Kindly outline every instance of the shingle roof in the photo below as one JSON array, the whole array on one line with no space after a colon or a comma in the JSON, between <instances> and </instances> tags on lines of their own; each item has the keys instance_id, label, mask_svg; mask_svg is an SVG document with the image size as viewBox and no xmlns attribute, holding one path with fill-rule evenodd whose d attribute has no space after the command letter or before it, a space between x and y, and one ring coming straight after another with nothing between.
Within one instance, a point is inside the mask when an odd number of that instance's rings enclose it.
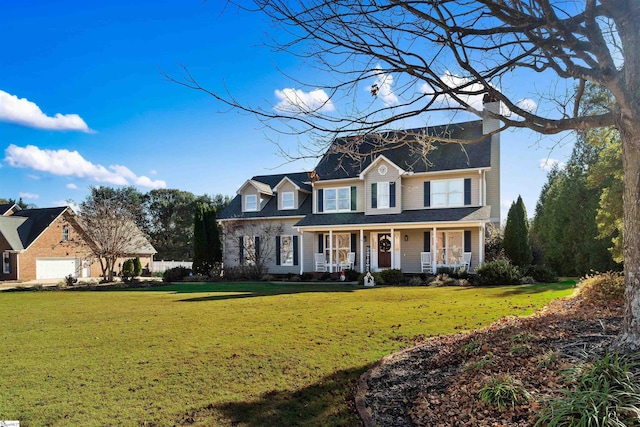
<instances>
[{"instance_id":1,"label":"shingle roof","mask_svg":"<svg viewBox=\"0 0 640 427\"><path fill-rule=\"evenodd\" d=\"M15 207L19 210L20 209L16 204L12 203L8 203L6 204L0 204L0 216L4 215L10 210L14 207Z\"/></svg>"},{"instance_id":2,"label":"shingle roof","mask_svg":"<svg viewBox=\"0 0 640 427\"><path fill-rule=\"evenodd\" d=\"M247 218L280 217L302 216L311 213L311 194L305 196L305 198L298 209L284 210L279 210L277 204L277 197L271 197L266 204L260 211L250 212L242 212L242 195L237 195L225 209L218 215L218 219ZM302 189L311 192L312 188L308 182L309 180L307 172L255 176L250 179L268 186L272 189L286 177L288 178Z\"/></svg>"},{"instance_id":3,"label":"shingle roof","mask_svg":"<svg viewBox=\"0 0 640 427\"><path fill-rule=\"evenodd\" d=\"M6 217L0 217L0 230L14 250L21 250L26 248L68 207L57 207L55 208L28 209L17 211L13 215Z\"/></svg>"},{"instance_id":4,"label":"shingle roof","mask_svg":"<svg viewBox=\"0 0 640 427\"><path fill-rule=\"evenodd\" d=\"M366 215L362 212L326 214L316 214L308 215L297 223L295 227L311 227L345 225L365 225L382 224L405 223L426 223L449 222L482 222L489 221L491 209L491 206L484 206L480 207L468 207L437 209L409 210L404 211L398 214Z\"/></svg>"},{"instance_id":5,"label":"shingle roof","mask_svg":"<svg viewBox=\"0 0 640 427\"><path fill-rule=\"evenodd\" d=\"M356 150L361 156L354 158L344 155L334 149L329 149L318 164L315 170L321 180L339 179L356 177L374 161L378 154L382 154L402 169L416 173L479 168L490 167L491 151L491 138L487 137L478 142L470 144L463 144L455 142L432 142L434 149L427 154L427 161L424 161L419 144L413 143L403 144L376 154L371 154L374 149L376 139L380 134L363 137L360 141L357 136L341 139L333 143L339 145L350 144L350 150ZM483 137L482 121L472 121L455 124L451 124L411 130L391 132L382 135L384 140L388 140L405 135L408 141L415 141L416 135L421 134L443 137L454 140L477 140Z\"/></svg>"}]
</instances>

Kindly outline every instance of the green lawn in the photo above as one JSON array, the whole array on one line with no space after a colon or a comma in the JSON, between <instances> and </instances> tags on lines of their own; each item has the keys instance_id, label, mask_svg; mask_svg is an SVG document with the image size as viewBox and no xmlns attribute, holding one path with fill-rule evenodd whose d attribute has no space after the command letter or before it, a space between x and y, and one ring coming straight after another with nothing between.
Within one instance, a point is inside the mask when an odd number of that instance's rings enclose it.
<instances>
[{"instance_id":1,"label":"green lawn","mask_svg":"<svg viewBox=\"0 0 640 427\"><path fill-rule=\"evenodd\" d=\"M493 288L360 287L340 284L186 284L151 289L114 291L0 292L1 347L0 356L0 420L21 420L21 426L186 425L319 425L357 425L357 419L349 409L356 380L375 360L412 343L415 336L445 334L481 327L505 315L526 315L555 298L572 294L573 281L559 284Z\"/></svg>"}]
</instances>

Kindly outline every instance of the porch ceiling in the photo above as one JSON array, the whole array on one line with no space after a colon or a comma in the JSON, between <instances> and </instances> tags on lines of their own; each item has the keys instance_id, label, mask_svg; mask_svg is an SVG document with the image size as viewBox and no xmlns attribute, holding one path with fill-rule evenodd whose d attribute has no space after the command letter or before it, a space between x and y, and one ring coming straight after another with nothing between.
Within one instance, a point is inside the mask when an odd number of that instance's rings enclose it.
<instances>
[{"instance_id":1,"label":"porch ceiling","mask_svg":"<svg viewBox=\"0 0 640 427\"><path fill-rule=\"evenodd\" d=\"M366 215L362 212L352 213L318 214L310 214L295 224L295 227L311 229L321 227L345 227L345 226L370 228L372 226L383 225L387 227L392 224L398 224L408 228L413 225L422 227L427 226L440 226L445 224L449 225L456 223L463 225L487 223L490 219L491 206L484 206L480 207L470 207L435 209L408 210L398 214Z\"/></svg>"}]
</instances>

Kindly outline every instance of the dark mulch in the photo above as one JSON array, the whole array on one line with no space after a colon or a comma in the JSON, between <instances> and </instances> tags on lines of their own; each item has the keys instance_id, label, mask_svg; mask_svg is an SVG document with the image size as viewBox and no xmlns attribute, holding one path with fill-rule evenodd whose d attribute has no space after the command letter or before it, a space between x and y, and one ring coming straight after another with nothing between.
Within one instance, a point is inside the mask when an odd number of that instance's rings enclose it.
<instances>
[{"instance_id":1,"label":"dark mulch","mask_svg":"<svg viewBox=\"0 0 640 427\"><path fill-rule=\"evenodd\" d=\"M598 305L588 304L578 297L552 302L545 310L527 318L505 318L485 329L466 334L434 338L418 346L385 358L361 378L356 405L366 425L391 426L534 426L541 400L555 394L561 386L562 371L586 360L591 354L603 354L619 330L622 312L621 304L613 303ZM489 378L496 378L505 373L522 383L531 396L529 404L501 410L485 405L477 395Z\"/></svg>"}]
</instances>

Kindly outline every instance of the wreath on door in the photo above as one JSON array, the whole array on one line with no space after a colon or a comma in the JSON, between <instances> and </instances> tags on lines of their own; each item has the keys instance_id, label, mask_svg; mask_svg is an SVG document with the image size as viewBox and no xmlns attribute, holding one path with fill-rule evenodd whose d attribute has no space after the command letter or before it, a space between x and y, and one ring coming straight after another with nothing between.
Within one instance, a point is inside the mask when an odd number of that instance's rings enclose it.
<instances>
[{"instance_id":1,"label":"wreath on door","mask_svg":"<svg viewBox=\"0 0 640 427\"><path fill-rule=\"evenodd\" d=\"M379 243L380 247L380 250L385 252L389 252L391 248L391 243L389 239L385 237L381 239Z\"/></svg>"}]
</instances>

